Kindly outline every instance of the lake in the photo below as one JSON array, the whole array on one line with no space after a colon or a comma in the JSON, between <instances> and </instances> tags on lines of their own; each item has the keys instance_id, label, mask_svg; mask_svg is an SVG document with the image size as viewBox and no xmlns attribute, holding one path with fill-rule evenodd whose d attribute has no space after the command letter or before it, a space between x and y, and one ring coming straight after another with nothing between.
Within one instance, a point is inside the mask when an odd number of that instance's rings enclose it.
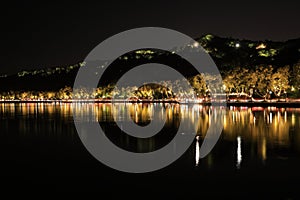
<instances>
[{"instance_id":1,"label":"lake","mask_svg":"<svg viewBox=\"0 0 300 200\"><path fill-rule=\"evenodd\" d=\"M210 106L170 104L157 103L153 104L138 104L80 103L76 104L68 103L1 103L0 108L0 167L2 191L15 191L32 192L36 191L53 192L98 192L103 199L105 194L112 197L153 198L163 197L168 198L172 197L186 198L192 196L200 198L205 197L232 197L290 199L300 196L299 188L300 184L300 108L256 107L232 107L220 108L224 114L221 120L224 126L221 136L211 152L203 159L199 159L199 150L206 133L213 119L212 114L216 109ZM72 112L77 112L80 120L84 122L91 121L100 125L111 142L125 150L139 153L150 152L164 147L176 134L180 123L190 121L189 129L194 130L195 139L190 147L180 158L170 165L157 171L146 173L125 173L110 168L96 160L84 147L76 130ZM116 121L125 122L132 121L141 126L148 125L153 118L165 118L166 122L159 134L147 139L139 139L128 135L117 125Z\"/></svg>"}]
</instances>

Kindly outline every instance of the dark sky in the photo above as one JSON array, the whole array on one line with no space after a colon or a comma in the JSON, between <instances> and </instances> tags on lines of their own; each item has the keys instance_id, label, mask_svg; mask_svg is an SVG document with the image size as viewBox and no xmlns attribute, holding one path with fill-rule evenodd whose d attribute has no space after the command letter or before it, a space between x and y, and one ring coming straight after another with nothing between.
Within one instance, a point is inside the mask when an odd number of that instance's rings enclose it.
<instances>
[{"instance_id":1,"label":"dark sky","mask_svg":"<svg viewBox=\"0 0 300 200\"><path fill-rule=\"evenodd\" d=\"M1 25L1 50L0 55L1 63L0 74L6 73L11 74L23 69L38 68L72 64L82 61L85 57L96 45L110 36L129 29L146 26L156 26L174 29L193 37L197 37L207 33L211 33L221 36L259 40L285 40L300 37L300 6L298 0L270 1L247 0L236 1L224 0L220 1L206 0L189 1L185 0L180 1L162 0L158 1L150 0L131 1L121 0L99 1L92 3L85 1L78 3L72 2L66 3L58 2L44 3L27 0L22 2L12 1L7 5L1 5L0 19Z\"/></svg>"}]
</instances>

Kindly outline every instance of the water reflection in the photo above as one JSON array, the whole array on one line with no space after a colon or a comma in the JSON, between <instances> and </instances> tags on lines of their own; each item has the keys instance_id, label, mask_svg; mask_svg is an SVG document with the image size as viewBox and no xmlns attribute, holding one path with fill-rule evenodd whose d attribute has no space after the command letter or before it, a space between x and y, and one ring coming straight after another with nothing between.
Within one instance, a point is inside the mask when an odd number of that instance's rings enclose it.
<instances>
[{"instance_id":1,"label":"water reflection","mask_svg":"<svg viewBox=\"0 0 300 200\"><path fill-rule=\"evenodd\" d=\"M198 166L200 161L200 146L199 142L200 144L199 140L199 136L196 136L196 143L195 158L195 165Z\"/></svg>"},{"instance_id":2,"label":"water reflection","mask_svg":"<svg viewBox=\"0 0 300 200\"><path fill-rule=\"evenodd\" d=\"M16 104L12 103L3 103L0 107L0 132L1 132L0 136L9 135L13 135L22 136L30 138L35 137L51 137L52 140L56 138L59 140L64 137L72 139L75 134L73 126L72 110L70 104L34 103L20 103Z\"/></svg>"},{"instance_id":3,"label":"water reflection","mask_svg":"<svg viewBox=\"0 0 300 200\"><path fill-rule=\"evenodd\" d=\"M241 146L241 138L239 135L237 138L237 160L236 167L239 169L241 165L242 159L242 155L241 151L242 153Z\"/></svg>"},{"instance_id":4,"label":"water reflection","mask_svg":"<svg viewBox=\"0 0 300 200\"><path fill-rule=\"evenodd\" d=\"M131 120L141 126L145 126L153 119L155 107L161 108L157 116L162 119L166 116L165 134L169 134L168 130L175 132L181 123L185 121L191 121L187 126L192 129L196 137L194 145L191 148L193 152L193 161L196 166L200 165L199 160L199 151L201 144L212 121L219 120L213 114L217 109L208 106L196 105L162 104L101 104L87 104L81 103L77 104L63 103L37 103L3 104L0 105L1 134L9 134L13 131L20 135L26 136L53 134L46 137L52 137L61 138L62 136L73 137L76 133L73 122L72 112L76 112L80 120L111 124L105 127L109 134L114 135L116 130L110 122L119 121L127 121ZM292 149L298 153L300 152L300 137L298 132L300 112L300 108L252 107L230 107L228 108L222 108L226 113L223 117L224 128L220 141L229 142L235 148L231 155L235 162L237 168L241 168L241 163L248 159L255 158L260 159L263 163L267 161L270 156L284 157L281 150ZM139 151L143 151L155 148L163 143L154 139L150 141L140 140L135 141ZM124 146L128 146L132 145L127 136L114 138ZM215 150L205 160L210 166L214 160Z\"/></svg>"}]
</instances>

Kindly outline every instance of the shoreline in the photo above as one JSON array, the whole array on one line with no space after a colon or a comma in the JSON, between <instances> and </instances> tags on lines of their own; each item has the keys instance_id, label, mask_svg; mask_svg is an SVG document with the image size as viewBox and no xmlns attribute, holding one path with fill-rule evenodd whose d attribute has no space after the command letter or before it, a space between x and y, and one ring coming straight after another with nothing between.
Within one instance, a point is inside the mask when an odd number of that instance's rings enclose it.
<instances>
[{"instance_id":1,"label":"shoreline","mask_svg":"<svg viewBox=\"0 0 300 200\"><path fill-rule=\"evenodd\" d=\"M216 106L222 106L226 105L227 107L232 106L238 106L238 107L242 106L257 107L255 106L262 107L267 107L271 106L280 107L300 107L300 101L286 101L288 102L277 101L265 102L267 101L259 102L252 102L254 101L248 102L193 102L191 101L181 102L174 100L141 100L137 101L123 100L113 100L115 101L109 100L4 100L0 101L0 103L6 104L13 103L49 103L53 104L68 103L137 103L141 104L146 103L144 104L155 103L166 103L164 104L170 103L186 105L195 105L195 104L207 106L211 106L212 104Z\"/></svg>"}]
</instances>

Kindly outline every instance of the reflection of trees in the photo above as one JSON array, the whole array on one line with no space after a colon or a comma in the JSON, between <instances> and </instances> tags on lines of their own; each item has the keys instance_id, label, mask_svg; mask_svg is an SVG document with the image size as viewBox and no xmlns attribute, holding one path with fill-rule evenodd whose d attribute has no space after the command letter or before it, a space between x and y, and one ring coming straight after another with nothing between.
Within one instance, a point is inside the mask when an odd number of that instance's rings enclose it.
<instances>
[{"instance_id":1,"label":"reflection of trees","mask_svg":"<svg viewBox=\"0 0 300 200\"><path fill-rule=\"evenodd\" d=\"M223 141L235 142L238 136L242 139L243 143L247 143L254 147L253 149L264 161L267 157L268 149L285 148L290 146L299 149L300 138L298 134L292 134L293 130L297 130L299 126L298 120L300 115L293 109L292 111L285 109L271 109L244 108L234 107L234 108L227 110L222 120L224 125L223 132L221 136ZM131 120L140 125L147 125L154 115L152 111L154 104L118 104L114 105L110 104L98 104L90 107L88 104L76 104L77 107L74 112L83 113L82 115L78 114L87 120L91 119L89 115L84 115L84 113L95 113L95 121L104 122L112 122L115 120L122 120L124 121ZM164 116L166 117L166 123L167 127L179 127L180 124L190 120L191 122L191 126L201 140L204 138L208 129L211 125L212 120L215 120L212 114L215 108L207 106L195 105L197 106L190 107L177 104L166 104L160 108L162 109L157 110L159 119ZM180 118L180 120L173 120ZM114 114L115 118L112 117Z\"/></svg>"},{"instance_id":2,"label":"reflection of trees","mask_svg":"<svg viewBox=\"0 0 300 200\"><path fill-rule=\"evenodd\" d=\"M264 137L269 145L278 145L276 144L288 145L290 141L289 129L291 125L292 127L291 121L284 120L285 111L271 111L267 109L261 111L253 112L250 107L246 110L229 110L224 120L224 137L230 140L234 140L238 135L242 135L243 138L248 141L261 141Z\"/></svg>"},{"instance_id":3,"label":"reflection of trees","mask_svg":"<svg viewBox=\"0 0 300 200\"><path fill-rule=\"evenodd\" d=\"M246 109L237 108L233 109L227 110L222 120L224 125L222 137L224 140L235 141L238 135L245 141L261 143L265 140L266 144L270 148L277 145L281 145L285 146L290 145L293 135L290 135L290 131L291 127L296 128L296 115L284 109L276 110L266 109L255 112L255 108L248 108ZM90 107L88 104L80 104L76 107L75 112L82 113L93 113L96 121L108 121L108 122L116 120L132 120L137 123L142 124L146 124L150 122L154 115L153 104L136 104L117 104L112 106L111 104L98 104ZM159 112L158 117L166 117L166 122L169 127L178 127L180 124L173 124L179 122L173 119L180 117L182 121L191 120L196 134L203 138L205 135L213 119L212 114L216 109L208 106L201 106L187 107L176 104L167 104L154 112ZM85 117L89 120L91 116L82 114L81 116ZM111 116L116 116L115 119Z\"/></svg>"},{"instance_id":4,"label":"reflection of trees","mask_svg":"<svg viewBox=\"0 0 300 200\"><path fill-rule=\"evenodd\" d=\"M129 110L130 114L130 116L134 122L138 123L139 121L140 123L141 124L146 124L150 122L151 121L152 109L153 105L147 104L137 104L133 106L130 106Z\"/></svg>"}]
</instances>

